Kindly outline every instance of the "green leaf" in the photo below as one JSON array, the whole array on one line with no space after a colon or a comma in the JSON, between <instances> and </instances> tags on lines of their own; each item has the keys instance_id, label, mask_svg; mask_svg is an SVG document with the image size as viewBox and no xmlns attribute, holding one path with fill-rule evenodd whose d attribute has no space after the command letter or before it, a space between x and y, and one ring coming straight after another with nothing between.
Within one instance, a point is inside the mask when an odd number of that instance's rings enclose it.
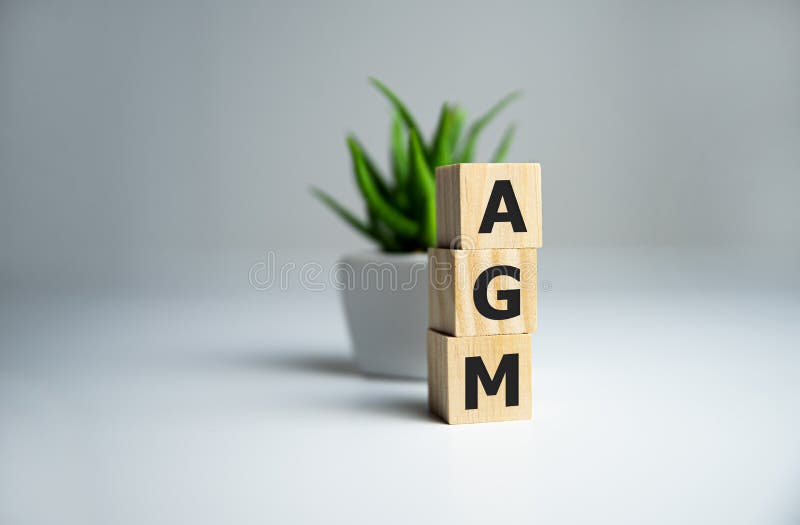
<instances>
[{"instance_id":1,"label":"green leaf","mask_svg":"<svg viewBox=\"0 0 800 525\"><path fill-rule=\"evenodd\" d=\"M421 240L428 248L436 245L436 206L434 177L430 167L427 163L422 145L418 136L412 130L411 135L411 151L414 168L412 172L415 176L414 187L419 193L418 201L421 208Z\"/></svg>"},{"instance_id":2,"label":"green leaf","mask_svg":"<svg viewBox=\"0 0 800 525\"><path fill-rule=\"evenodd\" d=\"M400 249L400 246L390 233L385 231L372 215L370 217L370 224L369 226L359 219L331 196L318 188L312 187L311 192L314 196L326 205L352 227L364 235L377 242L387 251L396 251Z\"/></svg>"},{"instance_id":3,"label":"green leaf","mask_svg":"<svg viewBox=\"0 0 800 525\"><path fill-rule=\"evenodd\" d=\"M499 113L512 102L521 96L521 92L517 91L511 93L503 98L491 108L481 117L473 123L468 132L464 148L459 156L459 162L471 162L474 156L474 151L478 136L481 132L491 121Z\"/></svg>"},{"instance_id":4,"label":"green leaf","mask_svg":"<svg viewBox=\"0 0 800 525\"><path fill-rule=\"evenodd\" d=\"M400 240L396 237L394 232L384 223L376 219L373 229L374 233L379 237L382 247L387 251L400 251L401 247Z\"/></svg>"},{"instance_id":5,"label":"green leaf","mask_svg":"<svg viewBox=\"0 0 800 525\"><path fill-rule=\"evenodd\" d=\"M457 106L453 106L452 110L453 114L453 124L451 127L449 143L451 150L450 152L451 162L454 162L456 158L456 150L461 138L461 134L466 118L466 112L461 108Z\"/></svg>"},{"instance_id":6,"label":"green leaf","mask_svg":"<svg viewBox=\"0 0 800 525\"><path fill-rule=\"evenodd\" d=\"M372 229L327 193L316 187L312 187L311 192L314 196L326 205L352 227L363 234L371 238L380 242L373 233Z\"/></svg>"},{"instance_id":7,"label":"green leaf","mask_svg":"<svg viewBox=\"0 0 800 525\"><path fill-rule=\"evenodd\" d=\"M380 91L384 94L391 103L397 113L399 113L409 130L415 132L418 136L422 136L418 125L410 112L405 105L394 92L393 92L385 85L377 79L373 77L370 77L370 82Z\"/></svg>"},{"instance_id":8,"label":"green leaf","mask_svg":"<svg viewBox=\"0 0 800 525\"><path fill-rule=\"evenodd\" d=\"M442 104L437 121L436 127L432 136L430 145L427 149L427 151L433 152L436 145L444 140L443 133L443 129L445 126L445 121L451 118L448 116L449 110L448 104L446 102ZM423 140L422 135L419 139ZM423 145L424 149L426 149L424 144Z\"/></svg>"},{"instance_id":9,"label":"green leaf","mask_svg":"<svg viewBox=\"0 0 800 525\"><path fill-rule=\"evenodd\" d=\"M422 210L424 209L422 191L419 185L417 172L413 158L413 153L412 138L417 135L409 131L407 150L409 153L409 178L405 190L407 196L409 201L409 207L407 215L413 218L417 223L421 223L422 217Z\"/></svg>"},{"instance_id":10,"label":"green leaf","mask_svg":"<svg viewBox=\"0 0 800 525\"><path fill-rule=\"evenodd\" d=\"M405 143L405 135L402 118L397 111L393 117L391 132L391 161L394 178L397 186L402 187L406 184L409 173L408 155Z\"/></svg>"},{"instance_id":11,"label":"green leaf","mask_svg":"<svg viewBox=\"0 0 800 525\"><path fill-rule=\"evenodd\" d=\"M363 158L369 174L378 190L384 198L391 199L391 193L385 179L380 170L372 159L368 155L363 147L355 136L351 134L348 139L355 142Z\"/></svg>"},{"instance_id":12,"label":"green leaf","mask_svg":"<svg viewBox=\"0 0 800 525\"><path fill-rule=\"evenodd\" d=\"M432 165L436 167L449 164L451 162L452 148L452 131L455 115L454 108L449 107L446 102L442 107L440 114L439 121L431 146L431 154L429 160Z\"/></svg>"},{"instance_id":13,"label":"green leaf","mask_svg":"<svg viewBox=\"0 0 800 525\"><path fill-rule=\"evenodd\" d=\"M495 163L504 162L505 159L515 134L516 128L516 124L512 124L507 127L495 152L492 158L491 162Z\"/></svg>"},{"instance_id":14,"label":"green leaf","mask_svg":"<svg viewBox=\"0 0 800 525\"><path fill-rule=\"evenodd\" d=\"M419 231L419 225L401 213L382 195L370 173L362 152L355 140L351 137L347 140L353 161L354 170L358 186L368 205L378 218L400 235L412 237L416 236Z\"/></svg>"}]
</instances>

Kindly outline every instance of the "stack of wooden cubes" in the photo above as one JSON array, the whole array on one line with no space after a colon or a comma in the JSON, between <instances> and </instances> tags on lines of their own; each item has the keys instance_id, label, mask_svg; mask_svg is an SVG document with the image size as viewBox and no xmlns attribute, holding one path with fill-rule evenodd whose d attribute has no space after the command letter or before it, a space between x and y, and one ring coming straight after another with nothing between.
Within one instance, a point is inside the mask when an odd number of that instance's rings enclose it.
<instances>
[{"instance_id":1,"label":"stack of wooden cubes","mask_svg":"<svg viewBox=\"0 0 800 525\"><path fill-rule=\"evenodd\" d=\"M540 165L535 163L497 163L493 164L460 164L441 167L436 170L437 247L429 250L429 329L427 339L429 400L430 409L451 424L530 419L532 414L531 375L531 334L537 326L537 249L542 245L541 184Z\"/></svg>"}]
</instances>

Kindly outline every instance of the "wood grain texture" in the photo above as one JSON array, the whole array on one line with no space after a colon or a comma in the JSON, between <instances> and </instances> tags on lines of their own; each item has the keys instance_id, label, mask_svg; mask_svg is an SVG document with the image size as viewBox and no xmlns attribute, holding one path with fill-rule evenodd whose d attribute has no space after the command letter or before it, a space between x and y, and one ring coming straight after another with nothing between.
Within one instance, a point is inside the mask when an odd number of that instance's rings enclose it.
<instances>
[{"instance_id":1,"label":"wood grain texture","mask_svg":"<svg viewBox=\"0 0 800 525\"><path fill-rule=\"evenodd\" d=\"M525 334L467 337L451 337L429 329L427 339L429 404L431 411L441 417L449 424L457 424L528 419L532 418L531 351L531 335ZM499 380L497 369L504 355L518 355L518 379L517 406L509 406L506 395L509 377L504 375L495 395L488 395L482 383L473 375L467 374L466 358L479 356L489 375ZM474 382L477 386L477 408L467 408L467 382Z\"/></svg>"},{"instance_id":2,"label":"wood grain texture","mask_svg":"<svg viewBox=\"0 0 800 525\"><path fill-rule=\"evenodd\" d=\"M433 247L429 252L429 327L447 335L464 336L528 333L535 332L537 323L537 250L531 249L453 250ZM500 320L489 319L479 312L474 301L474 289L476 280L483 271L497 265L509 265L520 269L520 281L510 276L500 276L492 279L485 294L491 306L499 310L505 310L509 305L507 300L498 299L498 290L519 290L520 302L520 313L516 317Z\"/></svg>"},{"instance_id":3,"label":"wood grain texture","mask_svg":"<svg viewBox=\"0 0 800 525\"><path fill-rule=\"evenodd\" d=\"M444 248L467 249L506 248L540 248L542 243L541 169L539 163L470 163L445 166L436 168L437 237L437 246ZM515 233L510 222L498 222L494 224L491 233L478 233L486 210L493 187L498 180L510 180L527 231Z\"/></svg>"}]
</instances>

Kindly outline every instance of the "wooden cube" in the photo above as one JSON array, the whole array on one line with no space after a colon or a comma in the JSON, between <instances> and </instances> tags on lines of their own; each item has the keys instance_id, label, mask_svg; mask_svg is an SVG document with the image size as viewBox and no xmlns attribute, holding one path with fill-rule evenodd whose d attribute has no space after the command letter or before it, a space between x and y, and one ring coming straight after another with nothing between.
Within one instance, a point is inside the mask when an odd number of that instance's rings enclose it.
<instances>
[{"instance_id":1,"label":"wooden cube","mask_svg":"<svg viewBox=\"0 0 800 525\"><path fill-rule=\"evenodd\" d=\"M429 327L447 335L460 336L530 333L536 331L537 313L537 253L535 249L453 250L433 247L429 252Z\"/></svg>"},{"instance_id":2,"label":"wooden cube","mask_svg":"<svg viewBox=\"0 0 800 525\"><path fill-rule=\"evenodd\" d=\"M537 248L542 246L541 175L539 163L472 163L444 166L436 169L437 239L438 247L462 249L510 248Z\"/></svg>"},{"instance_id":3,"label":"wooden cube","mask_svg":"<svg viewBox=\"0 0 800 525\"><path fill-rule=\"evenodd\" d=\"M467 337L451 337L429 329L427 339L429 406L432 412L440 416L450 424L455 424L530 419L532 415L531 370L531 335L525 334Z\"/></svg>"}]
</instances>

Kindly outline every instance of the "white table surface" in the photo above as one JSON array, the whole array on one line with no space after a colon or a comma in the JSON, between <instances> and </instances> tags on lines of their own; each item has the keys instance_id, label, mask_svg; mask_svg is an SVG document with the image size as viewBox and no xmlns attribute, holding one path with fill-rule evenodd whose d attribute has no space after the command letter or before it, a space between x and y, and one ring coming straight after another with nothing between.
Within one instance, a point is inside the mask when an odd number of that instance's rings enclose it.
<instances>
[{"instance_id":1,"label":"white table surface","mask_svg":"<svg viewBox=\"0 0 800 525\"><path fill-rule=\"evenodd\" d=\"M728 255L688 255L678 250L635 252L542 250L540 254L540 277L552 286L539 297L539 330L534 337L534 417L533 421L450 427L427 415L425 382L364 378L353 370L339 299L334 292L256 291L246 287L246 265L233 279L234 285L57 292L6 291L0 306L0 523L230 523L341 522L353 523L470 522L499 523L800 523L800 293L793 265L741 265Z\"/></svg>"}]
</instances>

